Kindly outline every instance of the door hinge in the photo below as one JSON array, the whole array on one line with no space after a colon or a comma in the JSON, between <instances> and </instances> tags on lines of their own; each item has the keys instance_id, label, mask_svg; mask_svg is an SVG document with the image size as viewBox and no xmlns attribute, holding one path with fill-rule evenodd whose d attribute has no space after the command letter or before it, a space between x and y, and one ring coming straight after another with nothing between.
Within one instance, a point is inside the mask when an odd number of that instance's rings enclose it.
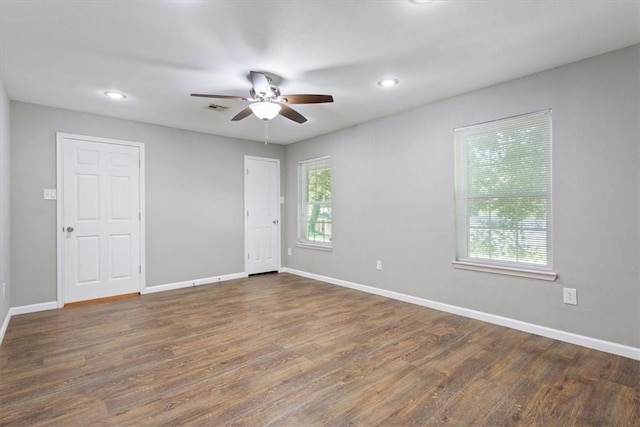
<instances>
[{"instance_id":1,"label":"door hinge","mask_svg":"<svg viewBox=\"0 0 640 427\"><path fill-rule=\"evenodd\" d=\"M250 259L250 255L251 254L247 253L247 259Z\"/></svg>"},{"instance_id":2,"label":"door hinge","mask_svg":"<svg viewBox=\"0 0 640 427\"><path fill-rule=\"evenodd\" d=\"M141 265L139 265L139 273L141 273Z\"/></svg>"},{"instance_id":3,"label":"door hinge","mask_svg":"<svg viewBox=\"0 0 640 427\"><path fill-rule=\"evenodd\" d=\"M247 167L246 172L246 174L249 175L249 170Z\"/></svg>"},{"instance_id":4,"label":"door hinge","mask_svg":"<svg viewBox=\"0 0 640 427\"><path fill-rule=\"evenodd\" d=\"M247 211L246 214L247 217L249 217L249 211Z\"/></svg>"}]
</instances>

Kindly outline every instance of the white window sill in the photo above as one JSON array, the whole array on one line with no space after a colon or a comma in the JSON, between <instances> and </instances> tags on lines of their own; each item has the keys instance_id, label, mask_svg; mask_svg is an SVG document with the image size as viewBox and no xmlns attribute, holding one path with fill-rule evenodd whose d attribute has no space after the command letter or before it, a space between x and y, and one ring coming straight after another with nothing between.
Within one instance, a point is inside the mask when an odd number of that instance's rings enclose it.
<instances>
[{"instance_id":1,"label":"white window sill","mask_svg":"<svg viewBox=\"0 0 640 427\"><path fill-rule=\"evenodd\" d=\"M305 242L296 242L296 247L308 249L318 250L320 251L331 252L332 250L332 246L326 245L317 244Z\"/></svg>"},{"instance_id":2,"label":"white window sill","mask_svg":"<svg viewBox=\"0 0 640 427\"><path fill-rule=\"evenodd\" d=\"M476 263L460 261L451 261L454 268L459 269L484 272L498 274L528 278L549 281L555 281L557 277L557 272L548 271L524 269Z\"/></svg>"}]
</instances>

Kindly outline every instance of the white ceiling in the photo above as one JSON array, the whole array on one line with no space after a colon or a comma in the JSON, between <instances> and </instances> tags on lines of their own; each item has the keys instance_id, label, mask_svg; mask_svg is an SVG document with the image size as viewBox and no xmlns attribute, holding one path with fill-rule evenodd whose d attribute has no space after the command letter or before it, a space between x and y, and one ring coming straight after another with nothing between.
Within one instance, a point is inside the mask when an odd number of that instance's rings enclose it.
<instances>
[{"instance_id":1,"label":"white ceiling","mask_svg":"<svg viewBox=\"0 0 640 427\"><path fill-rule=\"evenodd\" d=\"M253 115L237 123L229 120L248 104L241 100L212 100L190 97L190 92L248 96L250 70L272 73L283 94L306 93L333 94L335 102L331 104L297 105L292 106L310 120L301 125L279 116L269 122L269 142L288 144L465 92L545 70L640 42L640 1L519 1L445 0L416 5L407 0L337 1L248 1L101 1L16 1L0 0L0 74L10 99L257 141L264 139L264 124ZM127 94L127 100L117 102L107 99L102 93L111 88ZM382 77L396 77L401 83L393 88L381 88L376 84ZM229 107L226 112L216 112L206 108L212 102Z\"/></svg>"}]
</instances>

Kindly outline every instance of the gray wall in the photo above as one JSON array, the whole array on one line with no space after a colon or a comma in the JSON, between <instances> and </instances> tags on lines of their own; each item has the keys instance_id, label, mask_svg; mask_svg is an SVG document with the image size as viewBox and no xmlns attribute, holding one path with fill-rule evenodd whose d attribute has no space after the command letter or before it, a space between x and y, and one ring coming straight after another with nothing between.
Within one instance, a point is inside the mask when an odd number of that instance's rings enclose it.
<instances>
[{"instance_id":1,"label":"gray wall","mask_svg":"<svg viewBox=\"0 0 640 427\"><path fill-rule=\"evenodd\" d=\"M287 267L441 302L640 348L640 200L639 65L639 45L449 99L286 147L287 200L296 200L296 162L317 156L331 155L333 164L333 253L296 248L296 205L288 202L286 209L286 238L282 246L292 248L292 256L283 255L283 263ZM451 264L455 254L453 176L453 128L548 108L553 108L553 165L555 270L560 275L556 283L454 269ZM575 287L578 291L578 306L562 304L562 287ZM376 259L383 261L383 271L375 271Z\"/></svg>"},{"instance_id":2,"label":"gray wall","mask_svg":"<svg viewBox=\"0 0 640 427\"><path fill-rule=\"evenodd\" d=\"M10 199L10 103L1 78L0 79L0 326L4 321L9 311L10 291ZM2 286L5 286L5 296L2 295Z\"/></svg>"},{"instance_id":3,"label":"gray wall","mask_svg":"<svg viewBox=\"0 0 640 427\"><path fill-rule=\"evenodd\" d=\"M273 146L17 102L9 104L3 88L0 94L0 238L2 275L10 286L12 307L56 300L55 202L42 200L42 188L55 188L55 131L137 141L146 143L147 282L149 286L243 271L243 158L244 154L284 159L281 175L286 187L284 266L442 302L636 347L640 347L640 214L639 47L636 46L450 99L286 147ZM454 252L453 155L452 128L546 108L553 108L554 216L555 269L560 277L555 283L452 269ZM334 250L330 253L296 248L296 162L325 154L332 155L334 171ZM579 306L562 305L562 286L577 287ZM11 143L11 200L6 197L9 181L9 139ZM375 271L375 259L383 260L384 271ZM2 320L6 314L6 301L0 307ZM292 257L285 254L287 246L293 249Z\"/></svg>"},{"instance_id":4,"label":"gray wall","mask_svg":"<svg viewBox=\"0 0 640 427\"><path fill-rule=\"evenodd\" d=\"M134 141L145 143L146 159L146 285L151 286L235 273L244 272L243 171L244 155L283 159L285 149L280 146L216 136L12 101L11 106L11 224L13 232L11 243L11 306L19 306L56 300L56 202L43 199L43 188L56 188L56 132L61 132Z\"/></svg>"}]
</instances>

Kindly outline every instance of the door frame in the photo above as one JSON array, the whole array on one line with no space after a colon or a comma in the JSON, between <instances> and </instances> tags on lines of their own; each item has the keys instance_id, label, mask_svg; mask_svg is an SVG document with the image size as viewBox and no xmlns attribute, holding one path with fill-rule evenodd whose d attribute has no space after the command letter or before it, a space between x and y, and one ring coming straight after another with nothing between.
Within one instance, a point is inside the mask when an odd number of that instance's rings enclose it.
<instances>
[{"instance_id":1,"label":"door frame","mask_svg":"<svg viewBox=\"0 0 640 427\"><path fill-rule=\"evenodd\" d=\"M244 210L243 214L244 220L244 251L243 255L244 259L244 271L247 275L249 270L247 256L249 248L249 232L248 228L249 224L248 220L247 211L249 205L248 200L249 196L248 187L248 176L247 172L249 159L251 160L275 162L278 168L277 173L278 186L277 184L278 194L278 215L280 223L279 231L277 234L277 267L279 272L282 268L281 263L281 237L283 228L282 219L282 207L281 186L280 159L245 155L244 158L243 172L244 178Z\"/></svg>"},{"instance_id":2,"label":"door frame","mask_svg":"<svg viewBox=\"0 0 640 427\"><path fill-rule=\"evenodd\" d=\"M145 149L144 143L138 142L80 135L60 132L56 132L56 189L57 195L56 199L57 216L56 220L57 260L57 307L61 309L64 305L64 251L63 245L64 237L63 233L64 221L64 215L63 211L64 203L63 180L64 173L63 168L63 141L66 139L75 139L97 143L138 147L140 156L139 178L140 192L140 210L141 214L140 225L140 240L139 244L140 250L140 287L139 292L144 293L146 285L145 230L146 215L145 208Z\"/></svg>"}]
</instances>

